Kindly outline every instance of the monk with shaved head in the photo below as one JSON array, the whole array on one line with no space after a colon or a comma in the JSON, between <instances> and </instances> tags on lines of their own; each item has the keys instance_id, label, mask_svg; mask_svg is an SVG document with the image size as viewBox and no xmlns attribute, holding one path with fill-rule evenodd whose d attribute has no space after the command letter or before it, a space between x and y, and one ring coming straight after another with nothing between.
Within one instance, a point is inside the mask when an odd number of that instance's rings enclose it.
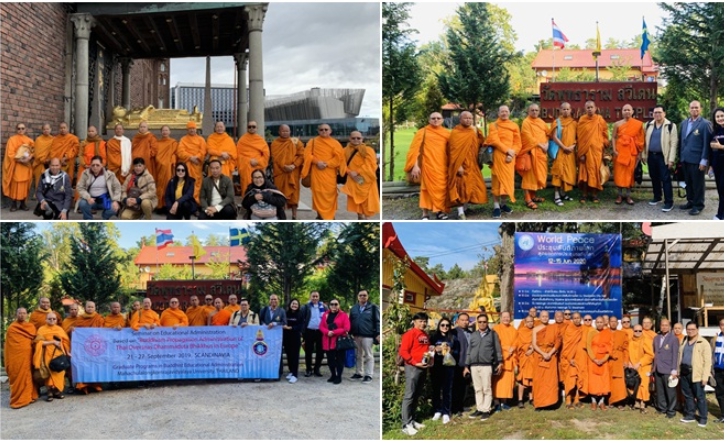
<instances>
[{"instance_id":1,"label":"monk with shaved head","mask_svg":"<svg viewBox=\"0 0 727 444\"><path fill-rule=\"evenodd\" d=\"M533 380L533 404L535 408L545 408L558 403L559 393L558 368L558 359L555 357L561 345L561 341L555 324L549 324L549 313L543 309L540 314L541 325L534 327L532 342L535 353L535 368Z\"/></svg>"},{"instance_id":2,"label":"monk with shaved head","mask_svg":"<svg viewBox=\"0 0 727 444\"><path fill-rule=\"evenodd\" d=\"M599 316L595 318L596 330L588 333L587 350L589 358L588 369L588 392L591 396L591 410L607 410L605 402L611 389L611 379L608 362L613 351L613 336L611 331L607 324L607 317Z\"/></svg>"},{"instance_id":3,"label":"monk with shaved head","mask_svg":"<svg viewBox=\"0 0 727 444\"><path fill-rule=\"evenodd\" d=\"M376 153L374 149L364 144L363 135L358 130L350 133L348 145L344 149L344 157L347 161L347 179L341 190L347 197L347 211L358 214L358 220L366 220L380 211L379 198L379 190L376 173L377 167Z\"/></svg>"},{"instance_id":4,"label":"monk with shaved head","mask_svg":"<svg viewBox=\"0 0 727 444\"><path fill-rule=\"evenodd\" d=\"M613 131L612 147L613 147L614 182L618 189L618 194L615 203L620 205L623 201L632 206L634 202L630 195L634 182L634 172L636 168L642 168L640 161L640 155L644 147L645 141L643 126L643 122L639 120L632 118L633 112L633 107L629 104L625 104L621 111L624 118L614 124Z\"/></svg>"},{"instance_id":5,"label":"monk with shaved head","mask_svg":"<svg viewBox=\"0 0 727 444\"><path fill-rule=\"evenodd\" d=\"M343 147L332 135L331 128L328 124L323 123L318 126L318 136L313 138L308 142L304 151L304 161L301 176L306 177L310 174L310 179L313 209L318 215L318 219L327 220L334 220L337 207L337 200L338 196L337 175L345 175L347 170Z\"/></svg>"},{"instance_id":6,"label":"monk with shaved head","mask_svg":"<svg viewBox=\"0 0 727 444\"><path fill-rule=\"evenodd\" d=\"M508 106L503 105L498 108L498 119L490 125L486 145L493 146L493 163L491 167L492 175L491 179L493 200L493 218L499 219L502 213L511 213L512 209L503 200L509 198L511 202L515 202L515 160L518 153L521 149L521 136L519 127L509 119L510 111Z\"/></svg>"},{"instance_id":7,"label":"monk with shaved head","mask_svg":"<svg viewBox=\"0 0 727 444\"><path fill-rule=\"evenodd\" d=\"M531 104L528 108L528 116L523 120L521 129L522 143L522 148L518 154L517 160L526 160L516 163L516 169L522 177L522 182L521 186L525 194L525 202L527 207L534 210L538 208L537 203L544 202L544 198L537 196L536 191L545 188L547 182L548 166L547 152L550 129L540 117L540 107L536 104ZM517 165L522 166L519 170ZM525 158L522 156L530 156Z\"/></svg>"},{"instance_id":8,"label":"monk with shaved head","mask_svg":"<svg viewBox=\"0 0 727 444\"><path fill-rule=\"evenodd\" d=\"M555 189L554 200L555 204L559 206L563 206L565 201L571 201L574 199L567 194L576 186L577 181L576 168L576 140L577 122L573 119L571 114L572 110L570 103L564 101L560 107L558 118L551 124L550 133L550 139L558 145L558 150L551 167L552 184Z\"/></svg>"},{"instance_id":9,"label":"monk with shaved head","mask_svg":"<svg viewBox=\"0 0 727 444\"><path fill-rule=\"evenodd\" d=\"M55 313L60 324L62 318L58 312L51 310L51 306L50 299L46 297L41 297L39 300L39 307L34 310L30 315L30 322L38 329L46 324L46 320L47 314L52 312Z\"/></svg>"},{"instance_id":10,"label":"monk with shaved head","mask_svg":"<svg viewBox=\"0 0 727 444\"><path fill-rule=\"evenodd\" d=\"M609 145L608 130L607 124L603 117L596 113L596 104L592 101L586 101L585 106L586 113L580 117L577 127L577 137L578 145L577 149L578 165L578 184L581 191L580 203L585 203L589 196L595 204L599 202L598 194L603 188L601 181L600 167L603 159L603 151Z\"/></svg>"},{"instance_id":11,"label":"monk with shaved head","mask_svg":"<svg viewBox=\"0 0 727 444\"><path fill-rule=\"evenodd\" d=\"M168 125L161 126L161 138L157 138L157 149L155 161L156 161L155 182L157 186L157 194L158 202L157 209L163 208L165 204L164 196L169 182L175 175L176 170L178 141L170 137L171 131Z\"/></svg>"},{"instance_id":12,"label":"monk with shaved head","mask_svg":"<svg viewBox=\"0 0 727 444\"><path fill-rule=\"evenodd\" d=\"M237 148L232 138L227 134L224 122L220 121L215 124L213 133L208 136L207 141L207 147L210 160L220 160L222 168L222 174L228 177L231 177L236 168L238 155Z\"/></svg>"},{"instance_id":13,"label":"monk with shaved head","mask_svg":"<svg viewBox=\"0 0 727 444\"><path fill-rule=\"evenodd\" d=\"M136 331L143 327L146 329L153 329L160 325L160 317L158 313L152 309L152 303L149 298L145 298L142 303L142 307L137 316L132 316L130 327Z\"/></svg>"},{"instance_id":14,"label":"monk with shaved head","mask_svg":"<svg viewBox=\"0 0 727 444\"><path fill-rule=\"evenodd\" d=\"M75 325L75 328L102 328L104 325L104 318L96 310L96 304L92 301L87 301L85 305L85 313L79 316L79 318ZM101 384L95 383L76 383L76 389L81 391L87 395L91 389L97 392L103 391L102 390Z\"/></svg>"},{"instance_id":15,"label":"monk with shaved head","mask_svg":"<svg viewBox=\"0 0 727 444\"><path fill-rule=\"evenodd\" d=\"M55 137L51 145L50 152L50 157L52 158L56 157L60 159L62 164L62 169L69 175L72 183L74 177L76 156L78 155L80 143L78 137L68 132L70 131L67 123L64 122L59 125L59 132Z\"/></svg>"},{"instance_id":16,"label":"monk with shaved head","mask_svg":"<svg viewBox=\"0 0 727 444\"><path fill-rule=\"evenodd\" d=\"M482 165L478 165L478 157L479 149L484 143L485 138L480 129L475 126L473 114L468 111L464 111L460 115L459 124L455 126L450 135L448 146L449 153L448 184L449 199L457 209L459 219L466 219L465 212L469 204L480 204L488 202L486 186L481 171Z\"/></svg>"},{"instance_id":17,"label":"monk with shaved head","mask_svg":"<svg viewBox=\"0 0 727 444\"><path fill-rule=\"evenodd\" d=\"M624 402L627 396L625 380L625 369L630 361L629 352L629 346L630 340L626 332L618 329L618 318L615 316L609 316L609 327L611 331L613 339L613 347L609 362L609 371L611 379L611 384L609 402L609 406L617 406L619 410L624 410Z\"/></svg>"},{"instance_id":18,"label":"monk with shaved head","mask_svg":"<svg viewBox=\"0 0 727 444\"><path fill-rule=\"evenodd\" d=\"M113 328L117 330L120 330L126 326L126 321L125 317L121 313L121 304L116 301L110 303L110 314L104 318L104 328Z\"/></svg>"},{"instance_id":19,"label":"monk with shaved head","mask_svg":"<svg viewBox=\"0 0 727 444\"><path fill-rule=\"evenodd\" d=\"M207 325L214 326L224 326L228 325L232 314L229 310L225 309L224 304L221 298L215 298L214 303L215 311L210 312L208 316L208 320Z\"/></svg>"},{"instance_id":20,"label":"monk with shaved head","mask_svg":"<svg viewBox=\"0 0 727 444\"><path fill-rule=\"evenodd\" d=\"M285 195L287 207L291 209L293 221L297 219L297 211L300 194L300 172L302 167L304 156L304 145L298 137L292 137L289 125L281 125L278 131L279 137L274 140L271 145L271 149L273 166L273 177L275 186Z\"/></svg>"},{"instance_id":21,"label":"monk with shaved head","mask_svg":"<svg viewBox=\"0 0 727 444\"><path fill-rule=\"evenodd\" d=\"M33 342L36 336L36 327L27 320L28 314L24 307L17 308L15 321L9 325L5 338L4 353L5 370L8 376L10 393L9 398L10 407L15 409L24 407L34 402L38 397L38 392L33 382L32 373Z\"/></svg>"},{"instance_id":22,"label":"monk with shaved head","mask_svg":"<svg viewBox=\"0 0 727 444\"><path fill-rule=\"evenodd\" d=\"M524 392L527 387L532 387L534 374L535 357L533 355L534 351L532 338L533 336L534 320L532 316L528 315L521 322L518 328L517 353L517 357L518 369L517 373L518 391L518 408L524 408ZM532 400L532 392L530 397Z\"/></svg>"},{"instance_id":23,"label":"monk with shaved head","mask_svg":"<svg viewBox=\"0 0 727 444\"><path fill-rule=\"evenodd\" d=\"M107 165L107 155L106 142L99 135L95 126L89 126L87 132L87 136L85 140L80 143L80 148L82 159L78 171L78 177L80 177L85 169L90 168L91 162L93 157L98 156L102 157L102 164Z\"/></svg>"},{"instance_id":24,"label":"monk with shaved head","mask_svg":"<svg viewBox=\"0 0 727 444\"><path fill-rule=\"evenodd\" d=\"M172 327L189 326L189 321L185 312L180 309L179 299L175 298L172 298L169 303L169 307L162 312L160 319L160 325L164 327Z\"/></svg>"},{"instance_id":25,"label":"monk with shaved head","mask_svg":"<svg viewBox=\"0 0 727 444\"><path fill-rule=\"evenodd\" d=\"M247 132L240 137L236 146L237 154L237 167L239 175L241 188L243 194L252 181L252 172L257 169L265 171L268 166L270 159L270 150L266 141L260 134L264 134L264 128L258 128L256 121L250 121L247 125Z\"/></svg>"}]
</instances>

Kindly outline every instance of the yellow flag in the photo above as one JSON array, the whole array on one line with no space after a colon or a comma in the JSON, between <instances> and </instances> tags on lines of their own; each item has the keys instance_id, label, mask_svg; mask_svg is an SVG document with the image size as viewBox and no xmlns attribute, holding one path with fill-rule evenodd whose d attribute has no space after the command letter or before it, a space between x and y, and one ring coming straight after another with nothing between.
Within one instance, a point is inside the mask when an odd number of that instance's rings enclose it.
<instances>
[{"instance_id":1,"label":"yellow flag","mask_svg":"<svg viewBox=\"0 0 727 444\"><path fill-rule=\"evenodd\" d=\"M195 260L199 259L203 256L207 254L207 253L203 248L196 236L194 236L193 239L192 243L193 249L193 255L195 256Z\"/></svg>"},{"instance_id":2,"label":"yellow flag","mask_svg":"<svg viewBox=\"0 0 727 444\"><path fill-rule=\"evenodd\" d=\"M595 61L599 55L600 57L601 53L601 42L600 31L598 25L598 21L597 23L597 27L596 44L596 48L594 52L593 53L593 57Z\"/></svg>"}]
</instances>

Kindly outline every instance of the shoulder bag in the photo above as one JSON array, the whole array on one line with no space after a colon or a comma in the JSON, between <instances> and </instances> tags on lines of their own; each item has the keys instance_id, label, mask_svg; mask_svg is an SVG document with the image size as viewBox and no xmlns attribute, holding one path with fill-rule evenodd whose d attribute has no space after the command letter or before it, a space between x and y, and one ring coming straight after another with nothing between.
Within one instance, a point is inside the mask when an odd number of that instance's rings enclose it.
<instances>
[{"instance_id":1,"label":"shoulder bag","mask_svg":"<svg viewBox=\"0 0 727 444\"><path fill-rule=\"evenodd\" d=\"M337 184L342 184L342 185L347 183L348 175L347 173L343 175L337 175ZM352 154L349 157L346 164L347 168L350 163L353 157L357 154L358 150L354 149Z\"/></svg>"},{"instance_id":2,"label":"shoulder bag","mask_svg":"<svg viewBox=\"0 0 727 444\"><path fill-rule=\"evenodd\" d=\"M412 171L406 172L406 179L409 184L421 184L421 178L423 167L423 152L426 135L426 128L425 126L421 144L419 148L419 154L417 158L417 163L420 169L420 175L416 179L412 177L411 172Z\"/></svg>"},{"instance_id":3,"label":"shoulder bag","mask_svg":"<svg viewBox=\"0 0 727 444\"><path fill-rule=\"evenodd\" d=\"M67 370L70 366L70 358L57 346L55 346L54 357L48 365L49 369L54 372L59 372ZM63 353L59 356L55 356L55 352L59 350Z\"/></svg>"},{"instance_id":4,"label":"shoulder bag","mask_svg":"<svg viewBox=\"0 0 727 444\"><path fill-rule=\"evenodd\" d=\"M348 350L356 348L355 342L353 338L347 333L338 337L336 343L336 351Z\"/></svg>"}]
</instances>

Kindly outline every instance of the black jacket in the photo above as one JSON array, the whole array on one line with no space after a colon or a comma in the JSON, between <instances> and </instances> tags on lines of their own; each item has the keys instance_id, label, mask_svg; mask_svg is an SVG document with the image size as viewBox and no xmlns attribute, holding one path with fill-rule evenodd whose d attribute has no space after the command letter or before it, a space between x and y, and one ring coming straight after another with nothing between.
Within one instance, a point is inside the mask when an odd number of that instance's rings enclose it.
<instances>
[{"instance_id":1,"label":"black jacket","mask_svg":"<svg viewBox=\"0 0 727 444\"><path fill-rule=\"evenodd\" d=\"M379 309L376 305L367 302L363 312L361 312L358 303L351 308L349 316L351 327L351 335L374 338L380 334L380 314Z\"/></svg>"},{"instance_id":2,"label":"black jacket","mask_svg":"<svg viewBox=\"0 0 727 444\"><path fill-rule=\"evenodd\" d=\"M273 192L269 190L273 190L278 191L274 184L267 179L266 180L262 187L255 186L253 182L248 186L243 196L242 206L246 209L245 219L251 219L251 206L257 202L254 196L260 190L263 197L262 200L276 207L276 216L278 220L286 220L285 210L286 200L285 196L280 193Z\"/></svg>"},{"instance_id":3,"label":"black jacket","mask_svg":"<svg viewBox=\"0 0 727 444\"><path fill-rule=\"evenodd\" d=\"M194 213L197 209L197 203L194 199L194 195L195 179L190 177L186 177L182 192L182 196L178 200L180 206L184 203L188 201L191 203L191 212ZM165 192L164 199L164 204L166 209L169 210L176 201L175 194L176 188L179 180L176 176L168 182Z\"/></svg>"}]
</instances>

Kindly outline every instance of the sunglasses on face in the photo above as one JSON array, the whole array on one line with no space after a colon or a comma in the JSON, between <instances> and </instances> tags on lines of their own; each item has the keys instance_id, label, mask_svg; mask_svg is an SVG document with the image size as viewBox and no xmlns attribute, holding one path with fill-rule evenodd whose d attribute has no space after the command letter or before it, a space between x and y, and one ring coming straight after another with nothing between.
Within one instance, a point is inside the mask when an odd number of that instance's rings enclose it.
<instances>
[{"instance_id":1,"label":"sunglasses on face","mask_svg":"<svg viewBox=\"0 0 727 444\"><path fill-rule=\"evenodd\" d=\"M634 333L640 333L643 331L641 330L634 330Z\"/></svg>"},{"instance_id":2,"label":"sunglasses on face","mask_svg":"<svg viewBox=\"0 0 727 444\"><path fill-rule=\"evenodd\" d=\"M584 321L588 321L586 322L592 321L592 318L585 318Z\"/></svg>"},{"instance_id":3,"label":"sunglasses on face","mask_svg":"<svg viewBox=\"0 0 727 444\"><path fill-rule=\"evenodd\" d=\"M333 306L337 306L340 304L336 303L331 303L328 305Z\"/></svg>"},{"instance_id":4,"label":"sunglasses on face","mask_svg":"<svg viewBox=\"0 0 727 444\"><path fill-rule=\"evenodd\" d=\"M186 170L182 168L178 169L177 168L176 172L184 172L182 173L186 172Z\"/></svg>"},{"instance_id":5,"label":"sunglasses on face","mask_svg":"<svg viewBox=\"0 0 727 444\"><path fill-rule=\"evenodd\" d=\"M254 129L258 127L255 126L252 126L250 125L246 128L250 129Z\"/></svg>"},{"instance_id":6,"label":"sunglasses on face","mask_svg":"<svg viewBox=\"0 0 727 444\"><path fill-rule=\"evenodd\" d=\"M450 325L448 324L444 324L440 325L440 328L450 328Z\"/></svg>"}]
</instances>

